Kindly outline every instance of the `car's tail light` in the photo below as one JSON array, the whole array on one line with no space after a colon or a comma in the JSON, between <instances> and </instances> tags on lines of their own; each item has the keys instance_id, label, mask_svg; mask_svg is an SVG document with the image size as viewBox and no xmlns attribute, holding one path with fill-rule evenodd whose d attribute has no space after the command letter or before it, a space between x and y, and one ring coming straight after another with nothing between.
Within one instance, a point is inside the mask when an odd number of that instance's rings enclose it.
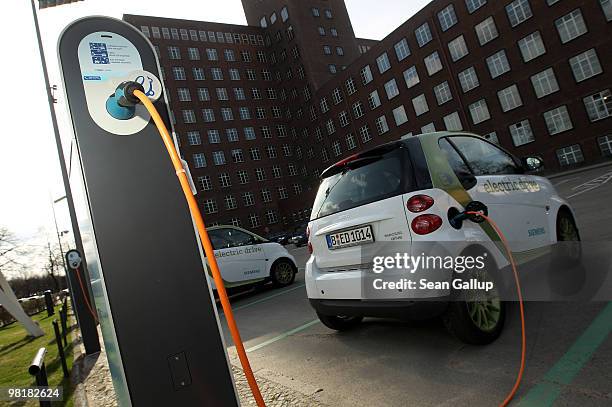
<instances>
[{"instance_id":1,"label":"car's tail light","mask_svg":"<svg viewBox=\"0 0 612 407\"><path fill-rule=\"evenodd\" d=\"M313 254L313 247L310 240L310 227L308 226L306 230L306 235L308 240L307 245L308 250L309 254Z\"/></svg>"},{"instance_id":2,"label":"car's tail light","mask_svg":"<svg viewBox=\"0 0 612 407\"><path fill-rule=\"evenodd\" d=\"M411 212L417 213L422 212L430 208L434 203L434 199L427 195L416 195L409 198L407 202L407 209Z\"/></svg>"},{"instance_id":3,"label":"car's tail light","mask_svg":"<svg viewBox=\"0 0 612 407\"><path fill-rule=\"evenodd\" d=\"M442 224L442 219L438 215L430 214L423 214L425 215L420 215L414 218L411 223L412 230L419 235L423 235L431 233L438 229Z\"/></svg>"}]
</instances>

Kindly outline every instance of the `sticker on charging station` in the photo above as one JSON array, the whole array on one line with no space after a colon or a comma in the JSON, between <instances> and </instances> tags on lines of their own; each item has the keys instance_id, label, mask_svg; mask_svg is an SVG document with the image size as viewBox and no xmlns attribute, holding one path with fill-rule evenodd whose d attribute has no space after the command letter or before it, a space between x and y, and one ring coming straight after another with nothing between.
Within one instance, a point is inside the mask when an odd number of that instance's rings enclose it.
<instances>
[{"instance_id":1,"label":"sticker on charging station","mask_svg":"<svg viewBox=\"0 0 612 407\"><path fill-rule=\"evenodd\" d=\"M119 120L112 117L106 110L106 100L114 93L117 86L123 81L134 80L142 84L147 95L151 100L155 101L161 96L162 90L161 83L154 75L143 70L140 54L135 46L128 40L122 36L111 32L95 32L84 37L81 41L78 48L78 57L88 110L95 123L106 131L118 135L130 135L138 132L146 126L150 119L150 115L141 104L137 105L134 117L126 120Z\"/></svg>"}]
</instances>

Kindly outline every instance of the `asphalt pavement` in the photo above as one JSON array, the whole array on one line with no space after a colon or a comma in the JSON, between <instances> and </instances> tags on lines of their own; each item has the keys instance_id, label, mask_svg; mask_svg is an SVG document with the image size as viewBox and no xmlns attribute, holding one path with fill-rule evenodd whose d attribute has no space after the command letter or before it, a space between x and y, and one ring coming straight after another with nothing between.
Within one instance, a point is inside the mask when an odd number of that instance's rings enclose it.
<instances>
[{"instance_id":1,"label":"asphalt pavement","mask_svg":"<svg viewBox=\"0 0 612 407\"><path fill-rule=\"evenodd\" d=\"M517 304L510 304L504 332L495 343L482 347L466 345L449 335L439 319L417 322L410 322L368 318L357 328L348 332L338 333L328 329L319 322L306 297L303 268L308 256L306 248L288 247L298 262L300 270L293 286L276 290L269 287L241 295L232 300L238 325L254 370L261 372L271 372L285 384L305 394L314 394L319 401L331 406L486 406L499 405L513 385L520 361L520 324ZM530 406L595 406L612 405L612 303L564 303L532 302L525 304L527 335L527 360L524 378L513 405ZM612 165L552 179L559 192L569 200L575 210L582 239L586 241L612 241ZM228 332L224 325L230 358L236 357Z\"/></svg>"}]
</instances>

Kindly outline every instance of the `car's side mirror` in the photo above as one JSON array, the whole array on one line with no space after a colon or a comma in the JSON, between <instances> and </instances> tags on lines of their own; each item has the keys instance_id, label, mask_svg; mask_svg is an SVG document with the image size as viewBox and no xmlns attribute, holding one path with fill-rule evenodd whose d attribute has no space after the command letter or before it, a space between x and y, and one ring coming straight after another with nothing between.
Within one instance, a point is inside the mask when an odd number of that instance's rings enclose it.
<instances>
[{"instance_id":1,"label":"car's side mirror","mask_svg":"<svg viewBox=\"0 0 612 407\"><path fill-rule=\"evenodd\" d=\"M543 160L541 157L537 156L527 156L529 157L524 157L521 159L523 166L524 167L526 171L536 171L542 168L543 168L544 164Z\"/></svg>"}]
</instances>

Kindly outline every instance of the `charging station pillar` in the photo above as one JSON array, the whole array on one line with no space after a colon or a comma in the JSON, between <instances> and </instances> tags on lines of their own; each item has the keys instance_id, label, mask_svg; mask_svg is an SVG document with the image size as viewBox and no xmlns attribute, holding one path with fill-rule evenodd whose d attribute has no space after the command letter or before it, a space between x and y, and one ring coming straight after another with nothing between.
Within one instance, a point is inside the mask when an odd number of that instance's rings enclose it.
<instances>
[{"instance_id":1,"label":"charging station pillar","mask_svg":"<svg viewBox=\"0 0 612 407\"><path fill-rule=\"evenodd\" d=\"M74 191L77 216L97 310L114 385L120 405L173 406L237 406L238 402L213 297L205 272L202 253L190 214L173 167L155 126L144 108L136 105L136 116L119 120L109 116L105 103L122 80L137 80L129 76L135 72L146 72L160 79L158 62L150 42L132 26L120 20L102 17L87 17L68 26L61 35L58 48L62 77L78 152L71 182ZM163 97L154 103L165 122L169 125L167 104Z\"/></svg>"}]
</instances>

